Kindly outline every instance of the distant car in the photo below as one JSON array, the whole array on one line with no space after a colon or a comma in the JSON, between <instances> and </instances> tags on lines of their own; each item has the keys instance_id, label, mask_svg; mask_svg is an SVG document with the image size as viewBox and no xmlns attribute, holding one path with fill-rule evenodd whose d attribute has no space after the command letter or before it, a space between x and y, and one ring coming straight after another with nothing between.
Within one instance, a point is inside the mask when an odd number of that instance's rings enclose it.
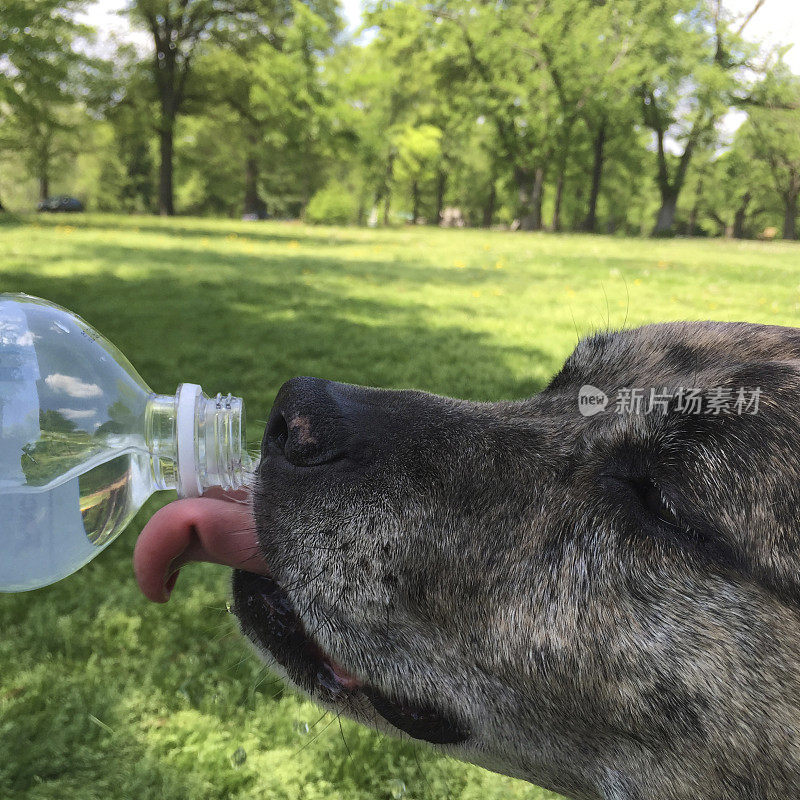
<instances>
[{"instance_id":1,"label":"distant car","mask_svg":"<svg viewBox=\"0 0 800 800\"><path fill-rule=\"evenodd\" d=\"M76 198L68 196L55 196L39 202L37 209L40 212L51 212L55 213L59 212L72 213L84 212L84 207L80 200Z\"/></svg>"}]
</instances>

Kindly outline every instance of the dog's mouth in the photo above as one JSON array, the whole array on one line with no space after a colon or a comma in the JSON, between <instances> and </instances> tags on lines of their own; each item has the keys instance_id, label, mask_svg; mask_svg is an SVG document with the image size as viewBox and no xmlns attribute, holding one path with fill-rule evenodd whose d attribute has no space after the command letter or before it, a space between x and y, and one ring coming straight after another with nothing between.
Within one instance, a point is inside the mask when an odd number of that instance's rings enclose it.
<instances>
[{"instance_id":1,"label":"dog's mouth","mask_svg":"<svg viewBox=\"0 0 800 800\"><path fill-rule=\"evenodd\" d=\"M268 651L294 682L310 694L332 704L343 704L359 695L365 697L377 713L394 727L413 738L437 744L453 744L465 741L470 734L463 725L437 709L390 697L361 681L326 653L306 630L287 592L272 577L235 570L233 583L234 611L246 636Z\"/></svg>"}]
</instances>

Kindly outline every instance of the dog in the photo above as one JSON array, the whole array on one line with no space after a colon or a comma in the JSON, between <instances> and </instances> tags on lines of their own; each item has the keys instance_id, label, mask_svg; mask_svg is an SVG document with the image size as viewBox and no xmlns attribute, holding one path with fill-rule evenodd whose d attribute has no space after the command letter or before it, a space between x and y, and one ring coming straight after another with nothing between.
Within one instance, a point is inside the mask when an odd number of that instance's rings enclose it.
<instances>
[{"instance_id":1,"label":"dog","mask_svg":"<svg viewBox=\"0 0 800 800\"><path fill-rule=\"evenodd\" d=\"M280 389L269 417L253 491L253 515L270 575L234 572L232 606L242 632L283 677L323 706L383 731L429 742L446 754L546 787L576 800L787 800L800 790L800 329L742 323L676 322L592 335L582 340L544 390L527 400L479 404L415 391L388 391L295 377ZM659 409L617 408L638 386L641 397L660 397ZM737 403L744 389L759 407L720 408L719 395ZM584 414L578 401L589 386L599 406ZM689 394L702 402L694 411L679 405Z\"/></svg>"}]
</instances>

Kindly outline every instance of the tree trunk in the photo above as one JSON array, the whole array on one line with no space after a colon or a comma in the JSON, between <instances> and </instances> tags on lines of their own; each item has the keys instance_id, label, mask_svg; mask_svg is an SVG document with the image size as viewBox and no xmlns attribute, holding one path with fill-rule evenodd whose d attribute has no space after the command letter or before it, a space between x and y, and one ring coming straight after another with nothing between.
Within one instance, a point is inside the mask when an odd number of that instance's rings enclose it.
<instances>
[{"instance_id":1,"label":"tree trunk","mask_svg":"<svg viewBox=\"0 0 800 800\"><path fill-rule=\"evenodd\" d=\"M783 239L788 240L795 240L797 237L796 227L798 211L798 198L800 191L794 191L784 196L784 206L785 210L783 232Z\"/></svg>"},{"instance_id":2,"label":"tree trunk","mask_svg":"<svg viewBox=\"0 0 800 800\"><path fill-rule=\"evenodd\" d=\"M544 194L544 181L545 173L543 167L537 167L532 177L529 170L515 169L515 179L517 184L519 201L523 212L520 217L520 230L533 231L541 230L542 224L542 206Z\"/></svg>"},{"instance_id":3,"label":"tree trunk","mask_svg":"<svg viewBox=\"0 0 800 800\"><path fill-rule=\"evenodd\" d=\"M389 221L391 198L391 186L393 174L394 162L396 156L396 152L390 152L387 162L383 183L380 191L376 200L376 205L379 205L381 200L383 201L383 226L389 225Z\"/></svg>"},{"instance_id":4,"label":"tree trunk","mask_svg":"<svg viewBox=\"0 0 800 800\"><path fill-rule=\"evenodd\" d=\"M584 191L584 187L579 184L575 187L575 191L574 193L576 208L583 206ZM579 220L574 217L571 220L570 230L575 231L582 231L585 217L583 217Z\"/></svg>"},{"instance_id":5,"label":"tree trunk","mask_svg":"<svg viewBox=\"0 0 800 800\"><path fill-rule=\"evenodd\" d=\"M49 184L49 176L47 172L43 172L39 178L39 198L42 202L48 199L50 195Z\"/></svg>"},{"instance_id":6,"label":"tree trunk","mask_svg":"<svg viewBox=\"0 0 800 800\"><path fill-rule=\"evenodd\" d=\"M383 210L382 221L384 226L389 226L390 210L390 206L391 196L390 192L387 192L384 197L384 205Z\"/></svg>"},{"instance_id":7,"label":"tree trunk","mask_svg":"<svg viewBox=\"0 0 800 800\"><path fill-rule=\"evenodd\" d=\"M163 122L159 133L160 139L160 163L159 186L159 212L161 216L174 216L173 166L174 146L174 118Z\"/></svg>"},{"instance_id":8,"label":"tree trunk","mask_svg":"<svg viewBox=\"0 0 800 800\"><path fill-rule=\"evenodd\" d=\"M694 202L690 214L688 222L688 229L687 234L694 237L700 210L700 201L702 196L703 186L702 180L699 180L696 189Z\"/></svg>"},{"instance_id":9,"label":"tree trunk","mask_svg":"<svg viewBox=\"0 0 800 800\"><path fill-rule=\"evenodd\" d=\"M664 236L674 233L674 225L679 195L684 185L694 151L702 131L711 121L702 116L698 116L693 123L692 129L672 178L670 178L669 160L665 145L666 129L660 126L654 127L657 141L657 162L658 166L657 181L661 199L661 203L652 233L653 236ZM653 105L656 100L651 93Z\"/></svg>"},{"instance_id":10,"label":"tree trunk","mask_svg":"<svg viewBox=\"0 0 800 800\"><path fill-rule=\"evenodd\" d=\"M542 226L542 208L544 197L544 193L545 171L543 167L538 167L535 172L535 176L531 201L531 207L533 216L534 230L541 230Z\"/></svg>"},{"instance_id":11,"label":"tree trunk","mask_svg":"<svg viewBox=\"0 0 800 800\"><path fill-rule=\"evenodd\" d=\"M607 124L603 120L593 140L593 161L592 180L587 212L581 229L592 234L596 230L597 220L597 207L601 186L602 176L604 165L604 153L607 131Z\"/></svg>"},{"instance_id":12,"label":"tree trunk","mask_svg":"<svg viewBox=\"0 0 800 800\"><path fill-rule=\"evenodd\" d=\"M569 160L572 141L572 132L576 120L574 116L570 116L564 124L561 139L560 154L558 162L558 173L552 221L552 232L561 232L561 213L567 166Z\"/></svg>"},{"instance_id":13,"label":"tree trunk","mask_svg":"<svg viewBox=\"0 0 800 800\"><path fill-rule=\"evenodd\" d=\"M662 236L671 234L673 231L677 207L678 192L670 190L666 192L662 192L662 199L655 226L652 232L652 236Z\"/></svg>"},{"instance_id":14,"label":"tree trunk","mask_svg":"<svg viewBox=\"0 0 800 800\"><path fill-rule=\"evenodd\" d=\"M252 153L247 156L245 167L245 182L244 205L243 214L250 216L261 217L261 203L258 192L259 172L259 166L257 158Z\"/></svg>"},{"instance_id":15,"label":"tree trunk","mask_svg":"<svg viewBox=\"0 0 800 800\"><path fill-rule=\"evenodd\" d=\"M419 214L420 196L418 182L415 178L412 184L412 224L416 225Z\"/></svg>"},{"instance_id":16,"label":"tree trunk","mask_svg":"<svg viewBox=\"0 0 800 800\"><path fill-rule=\"evenodd\" d=\"M751 200L751 194L748 190L743 197L740 205L737 209L735 213L733 225L731 231L733 238L744 239L744 231L747 209ZM726 233L727 236L727 228Z\"/></svg>"},{"instance_id":17,"label":"tree trunk","mask_svg":"<svg viewBox=\"0 0 800 800\"><path fill-rule=\"evenodd\" d=\"M486 228L490 228L492 224L496 205L496 181L493 179L491 183L488 197L483 209L482 220L482 227Z\"/></svg>"},{"instance_id":18,"label":"tree trunk","mask_svg":"<svg viewBox=\"0 0 800 800\"><path fill-rule=\"evenodd\" d=\"M446 172L442 169L439 169L437 176L436 201L436 209L435 224L441 224L443 213L446 188L447 176Z\"/></svg>"},{"instance_id":19,"label":"tree trunk","mask_svg":"<svg viewBox=\"0 0 800 800\"><path fill-rule=\"evenodd\" d=\"M556 187L556 192L554 202L554 206L552 222L552 232L558 232L561 230L561 209L563 194L565 175L564 177L565 168L563 165L559 171Z\"/></svg>"}]
</instances>

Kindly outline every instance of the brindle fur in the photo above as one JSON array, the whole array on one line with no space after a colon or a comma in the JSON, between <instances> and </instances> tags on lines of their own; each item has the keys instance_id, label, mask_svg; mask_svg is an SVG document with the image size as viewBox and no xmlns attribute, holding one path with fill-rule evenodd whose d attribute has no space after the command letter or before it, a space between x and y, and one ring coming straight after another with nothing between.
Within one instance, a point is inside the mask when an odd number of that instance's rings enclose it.
<instances>
[{"instance_id":1,"label":"brindle fur","mask_svg":"<svg viewBox=\"0 0 800 800\"><path fill-rule=\"evenodd\" d=\"M592 336L582 341L547 388L524 402L472 403L412 391L392 392L297 378L284 386L275 403L289 423L285 457L267 453L256 485L254 506L260 541L277 580L287 588L309 633L347 670L387 694L443 709L472 732L464 744L440 748L456 757L540 784L579 800L787 800L800 788L800 330L741 323L665 323ZM577 390L588 382L613 397L620 387L762 387L756 415L619 415L610 410L585 419L578 414ZM645 477L660 486L682 522L668 526L645 508L632 487ZM363 698L332 705L301 678L287 675L321 702L365 723L391 731ZM245 632L255 637L252 622L242 619Z\"/></svg>"}]
</instances>

